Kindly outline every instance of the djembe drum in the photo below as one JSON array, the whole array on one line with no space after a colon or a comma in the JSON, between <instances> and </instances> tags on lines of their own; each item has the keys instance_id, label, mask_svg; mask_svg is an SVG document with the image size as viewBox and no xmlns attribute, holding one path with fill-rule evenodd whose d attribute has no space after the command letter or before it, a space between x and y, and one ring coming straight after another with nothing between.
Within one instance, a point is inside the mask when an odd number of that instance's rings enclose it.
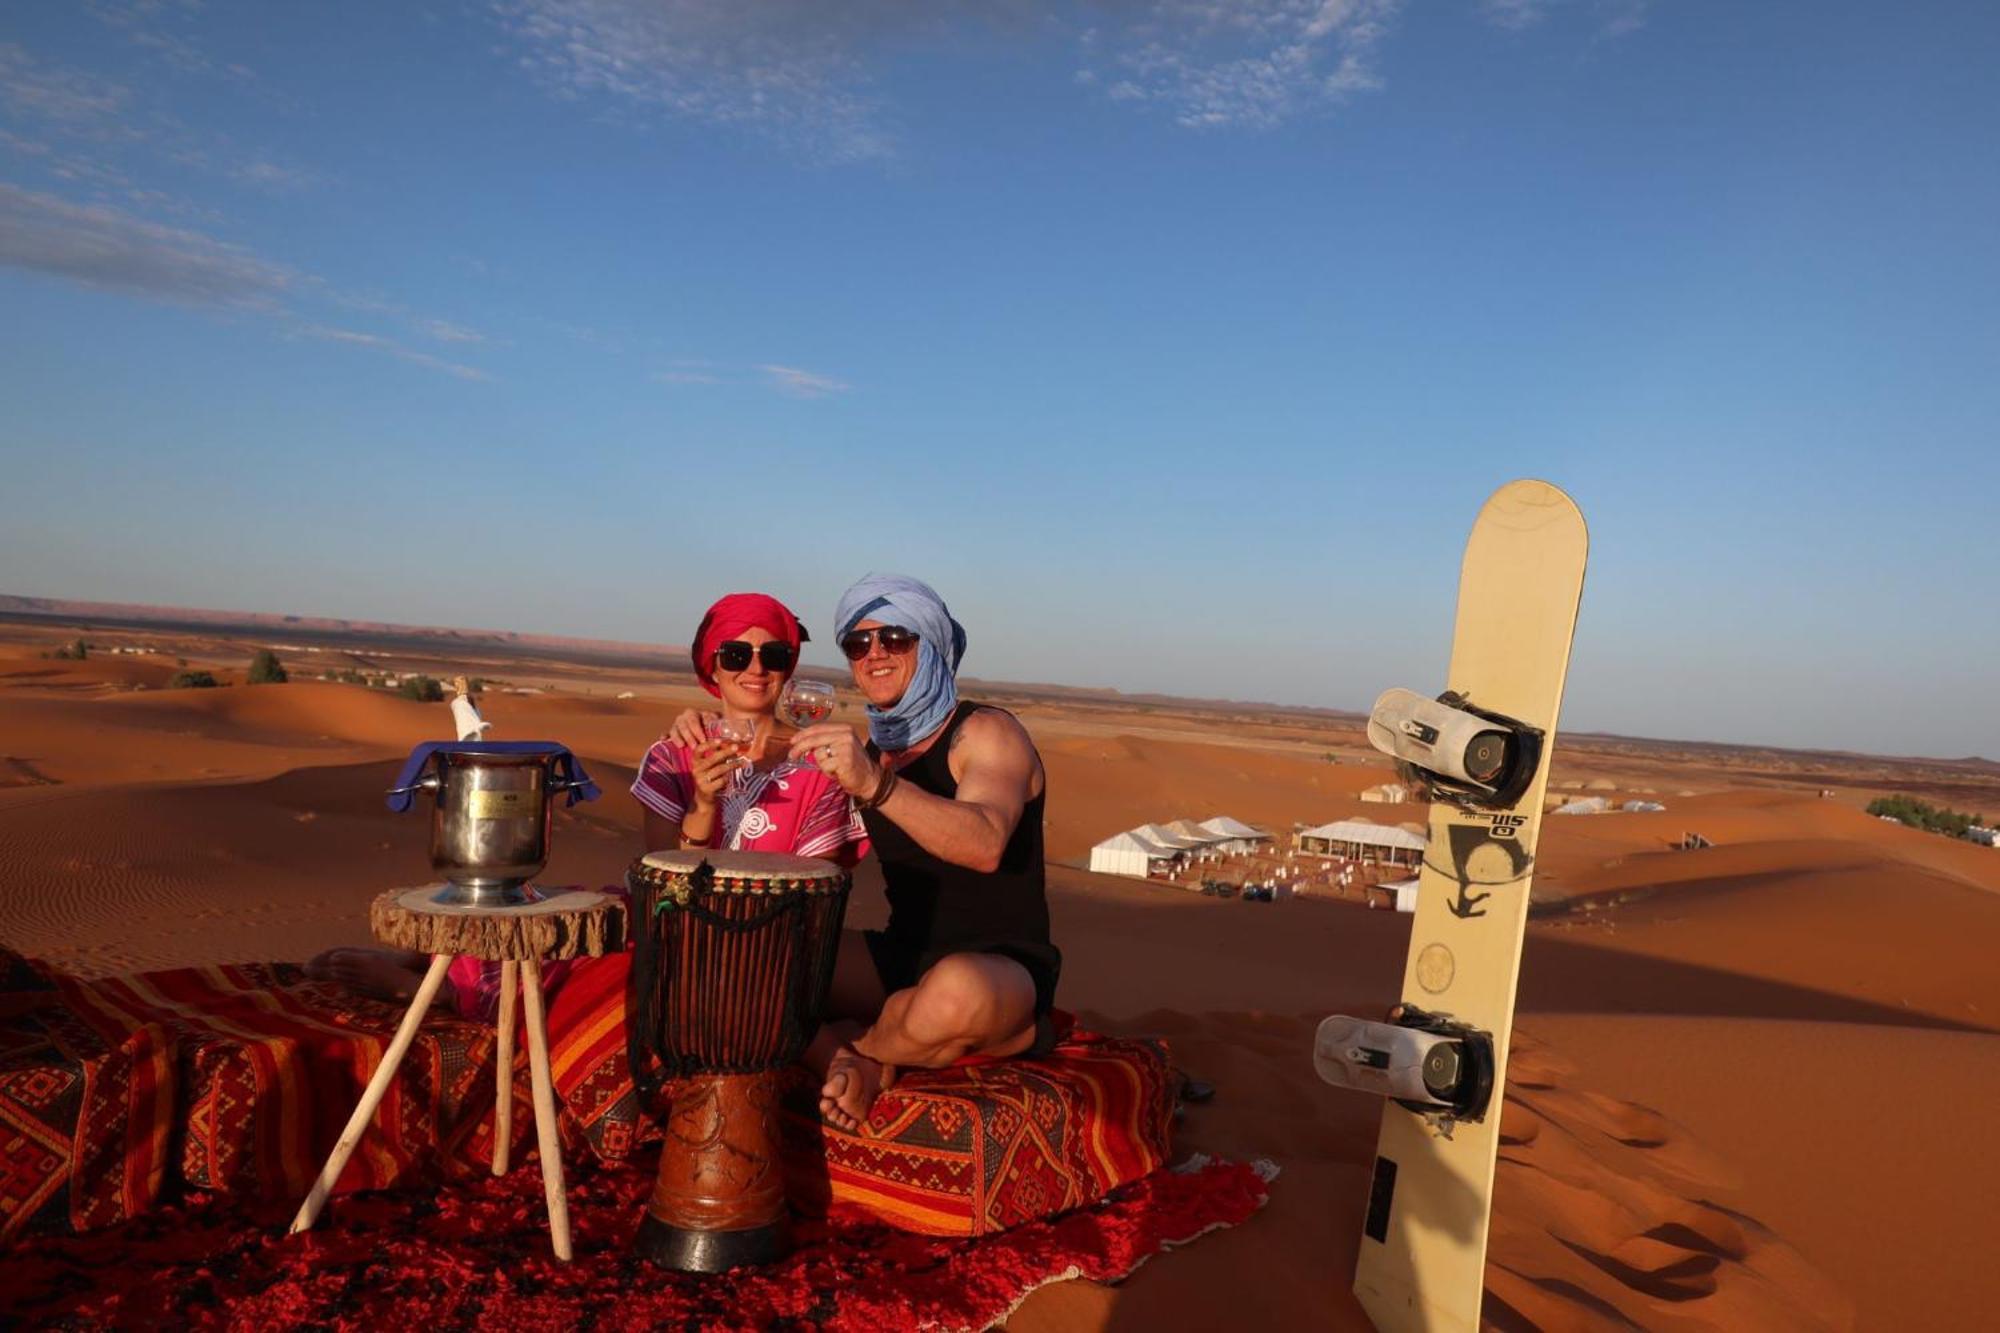
<instances>
[{"instance_id":1,"label":"djembe drum","mask_svg":"<svg viewBox=\"0 0 2000 1333\"><path fill-rule=\"evenodd\" d=\"M628 871L635 948L629 1028L630 1066L645 1107L654 1107L663 1085L670 1089L657 1182L635 1244L642 1257L682 1271L711 1272L771 1262L784 1254L786 1210L778 1139L779 1070L799 1059L820 1021L832 979L850 875L829 861L785 855L717 850L653 852Z\"/></svg>"}]
</instances>

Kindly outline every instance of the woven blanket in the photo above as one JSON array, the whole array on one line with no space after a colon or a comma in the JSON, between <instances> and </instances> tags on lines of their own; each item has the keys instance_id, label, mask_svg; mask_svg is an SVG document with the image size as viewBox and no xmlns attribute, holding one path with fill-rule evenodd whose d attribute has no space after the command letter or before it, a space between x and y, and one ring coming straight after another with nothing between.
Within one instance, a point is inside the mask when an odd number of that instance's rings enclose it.
<instances>
[{"instance_id":1,"label":"woven blanket","mask_svg":"<svg viewBox=\"0 0 2000 1333\"><path fill-rule=\"evenodd\" d=\"M50 974L0 951L0 1247L29 1231L87 1231L131 1219L183 1188L294 1202L308 1190L401 1019L402 1005L368 1000L282 964L181 969L91 981ZM908 1071L856 1135L820 1125L811 1081L798 1072L787 1122L787 1175L797 1208L813 1216L844 1210L909 1231L946 1236L980 1236L1091 1203L1165 1162L1172 1102L1164 1050L1157 1042L1105 1038L1074 1032L1046 1059L964 1063L942 1071ZM491 1162L495 1037L491 1028L433 1009L335 1191L340 1193L480 1175ZM625 956L577 966L550 1006L551 1049L567 1156L649 1165L658 1123L641 1113L625 1061ZM525 1149L534 1132L525 1051L518 1051L513 1078L515 1147Z\"/></svg>"},{"instance_id":2,"label":"woven blanket","mask_svg":"<svg viewBox=\"0 0 2000 1333\"><path fill-rule=\"evenodd\" d=\"M867 1221L802 1220L793 1229L793 1252L770 1268L716 1278L667 1272L635 1257L631 1244L653 1174L638 1164L584 1164L569 1177L569 1209L575 1230L575 1261L558 1264L549 1255L539 1177L532 1169L467 1181L439 1194L395 1190L350 1198L305 1236L285 1235L292 1204L251 1204L236 1196L193 1196L118 1227L84 1236L38 1236L0 1255L0 1321L36 1327L425 1329L812 1329L838 1333L987 1328L1004 1319L1035 1287L1072 1278L1116 1282L1160 1250L1249 1219L1266 1198L1268 1170L1216 1161L1152 1174L1092 1206L976 1241L910 1235Z\"/></svg>"},{"instance_id":3,"label":"woven blanket","mask_svg":"<svg viewBox=\"0 0 2000 1333\"><path fill-rule=\"evenodd\" d=\"M303 1198L402 1017L402 1006L360 998L336 985L310 981L288 964L182 969L89 981L51 973L0 952L0 1087L0 1245L29 1230L88 1230L130 1219L182 1185L268 1198ZM425 1023L337 1191L385 1188L417 1175L466 1176L491 1159L470 1151L471 1131L491 1119L494 1035L486 1026L436 1014Z\"/></svg>"}]
</instances>

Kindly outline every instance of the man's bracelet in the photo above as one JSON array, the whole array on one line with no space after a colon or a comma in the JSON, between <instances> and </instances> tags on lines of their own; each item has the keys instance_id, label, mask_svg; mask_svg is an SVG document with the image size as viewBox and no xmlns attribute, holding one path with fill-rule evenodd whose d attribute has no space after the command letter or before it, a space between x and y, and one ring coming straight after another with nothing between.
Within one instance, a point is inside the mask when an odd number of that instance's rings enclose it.
<instances>
[{"instance_id":1,"label":"man's bracelet","mask_svg":"<svg viewBox=\"0 0 2000 1333\"><path fill-rule=\"evenodd\" d=\"M864 811L876 809L885 801L898 784L900 780L898 772L893 769L885 769L882 777L873 793L865 800L857 802L857 808Z\"/></svg>"}]
</instances>

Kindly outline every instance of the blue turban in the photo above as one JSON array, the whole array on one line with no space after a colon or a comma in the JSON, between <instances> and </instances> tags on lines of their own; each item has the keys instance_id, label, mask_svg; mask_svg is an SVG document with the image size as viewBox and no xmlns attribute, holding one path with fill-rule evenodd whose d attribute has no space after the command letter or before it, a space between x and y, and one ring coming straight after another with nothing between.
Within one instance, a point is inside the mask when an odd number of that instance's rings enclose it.
<instances>
[{"instance_id":1,"label":"blue turban","mask_svg":"<svg viewBox=\"0 0 2000 1333\"><path fill-rule=\"evenodd\" d=\"M838 637L844 637L860 620L869 619L911 630L919 636L917 668L902 697L887 711L867 705L871 737L882 750L903 750L932 733L950 717L957 705L955 677L967 644L965 629L951 616L942 598L927 584L906 576L870 573L851 586L839 599L835 619Z\"/></svg>"}]
</instances>

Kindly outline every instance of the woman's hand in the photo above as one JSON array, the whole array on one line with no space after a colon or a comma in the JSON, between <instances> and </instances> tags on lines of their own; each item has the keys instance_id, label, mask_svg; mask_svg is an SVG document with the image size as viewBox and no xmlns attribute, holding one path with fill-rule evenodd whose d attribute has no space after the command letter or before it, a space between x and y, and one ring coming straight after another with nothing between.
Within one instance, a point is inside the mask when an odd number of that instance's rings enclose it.
<instances>
[{"instance_id":1,"label":"woman's hand","mask_svg":"<svg viewBox=\"0 0 2000 1333\"><path fill-rule=\"evenodd\" d=\"M810 756L820 769L834 779L852 798L865 799L873 795L882 778L878 763L868 755L864 743L854 729L844 724L820 723L798 732L789 749L790 758L797 760Z\"/></svg>"},{"instance_id":2,"label":"woman's hand","mask_svg":"<svg viewBox=\"0 0 2000 1333\"><path fill-rule=\"evenodd\" d=\"M676 716L665 737L691 750L696 750L709 742L709 730L719 719L719 714L695 709L686 709Z\"/></svg>"},{"instance_id":3,"label":"woman's hand","mask_svg":"<svg viewBox=\"0 0 2000 1333\"><path fill-rule=\"evenodd\" d=\"M702 744L692 750L690 774L694 782L696 806L711 810L719 801L721 792L728 786L735 771L748 761L728 747L704 737Z\"/></svg>"}]
</instances>

